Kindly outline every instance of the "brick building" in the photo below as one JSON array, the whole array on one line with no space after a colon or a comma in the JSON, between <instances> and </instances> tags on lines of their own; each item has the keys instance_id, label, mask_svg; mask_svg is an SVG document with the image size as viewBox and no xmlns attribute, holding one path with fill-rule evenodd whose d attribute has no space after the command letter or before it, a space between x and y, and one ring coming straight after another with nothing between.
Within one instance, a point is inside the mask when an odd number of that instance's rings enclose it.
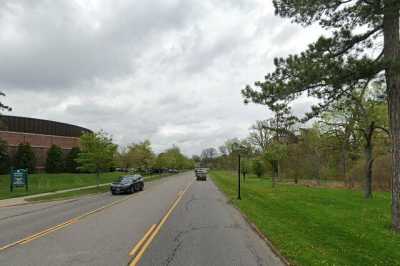
<instances>
[{"instance_id":1,"label":"brick building","mask_svg":"<svg viewBox=\"0 0 400 266\"><path fill-rule=\"evenodd\" d=\"M40 170L44 168L47 156L48 149L54 144L61 147L66 155L73 147L79 147L79 137L86 132L91 132L89 129L64 123L46 120L32 118L2 115L0 119L0 138L8 143L10 157L13 158L20 143L29 143L32 147L36 157L36 167Z\"/></svg>"}]
</instances>

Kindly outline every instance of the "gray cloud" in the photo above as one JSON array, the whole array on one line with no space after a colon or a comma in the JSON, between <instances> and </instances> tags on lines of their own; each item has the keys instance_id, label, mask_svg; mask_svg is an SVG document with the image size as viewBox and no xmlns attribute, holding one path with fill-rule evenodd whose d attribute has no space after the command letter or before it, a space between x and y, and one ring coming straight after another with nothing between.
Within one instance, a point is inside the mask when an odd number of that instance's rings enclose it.
<instances>
[{"instance_id":1,"label":"gray cloud","mask_svg":"<svg viewBox=\"0 0 400 266\"><path fill-rule=\"evenodd\" d=\"M271 114L262 106L244 105L239 92L245 85L261 79L267 71L272 70L272 58L303 49L318 30L307 31L273 15L272 3L261 0L159 0L143 1L125 0L73 1L69 0L57 1L46 0L24 1L2 0L0 5L0 87L7 95L5 103L13 106L13 114L57 120L89 127L94 130L103 129L113 135L115 140L122 145L149 138L158 152L177 143L186 154L199 153L204 147L221 145L226 138L245 137L251 124L256 120L268 118ZM294 109L302 113L308 103L304 101Z\"/></svg>"}]
</instances>

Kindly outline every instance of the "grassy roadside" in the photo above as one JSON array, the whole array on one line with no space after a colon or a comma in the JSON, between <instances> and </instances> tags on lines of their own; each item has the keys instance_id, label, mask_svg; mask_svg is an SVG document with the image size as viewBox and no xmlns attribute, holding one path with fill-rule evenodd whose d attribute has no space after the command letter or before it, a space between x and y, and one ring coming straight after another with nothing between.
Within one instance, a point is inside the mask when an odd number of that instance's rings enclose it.
<instances>
[{"instance_id":1,"label":"grassy roadside","mask_svg":"<svg viewBox=\"0 0 400 266\"><path fill-rule=\"evenodd\" d=\"M97 188L98 187L84 189L80 189L78 190L55 194L36 197L35 198L27 199L27 200L31 202L35 202L48 201L65 199L77 197L86 195L102 193L109 191L110 188L109 185L104 185ZM163 175L157 175L145 176L145 182L149 182L160 179L171 175L169 174L165 174Z\"/></svg>"},{"instance_id":2,"label":"grassy roadside","mask_svg":"<svg viewBox=\"0 0 400 266\"><path fill-rule=\"evenodd\" d=\"M108 185L106 186L100 186L99 188L95 187L93 188L81 189L73 191L66 192L49 195L42 196L29 199L26 201L33 202L50 201L55 200L59 200L64 199L73 198L86 195L102 193L109 191L109 187Z\"/></svg>"},{"instance_id":3,"label":"grassy roadside","mask_svg":"<svg viewBox=\"0 0 400 266\"><path fill-rule=\"evenodd\" d=\"M10 177L7 175L0 175L0 200L9 198L32 195L37 194L62 190L70 189L87 186L96 185L96 174L75 173L68 173L54 174L40 173L38 174L33 174L29 175L29 189L26 193L25 188L15 188L14 192L10 193ZM100 183L108 183L113 181L117 179L123 173L117 172L111 172L109 173L102 173L100 177Z\"/></svg>"},{"instance_id":4,"label":"grassy roadside","mask_svg":"<svg viewBox=\"0 0 400 266\"><path fill-rule=\"evenodd\" d=\"M253 221L289 261L296 265L400 265L400 236L393 233L390 229L390 193L376 193L373 200L364 200L361 192L340 189L310 188L302 186L286 185L279 184L274 190L271 186L271 182L267 179L247 178L246 183L242 185L242 201L236 200L236 176L232 173L220 171L211 171L210 175L216 184L249 219Z\"/></svg>"}]
</instances>

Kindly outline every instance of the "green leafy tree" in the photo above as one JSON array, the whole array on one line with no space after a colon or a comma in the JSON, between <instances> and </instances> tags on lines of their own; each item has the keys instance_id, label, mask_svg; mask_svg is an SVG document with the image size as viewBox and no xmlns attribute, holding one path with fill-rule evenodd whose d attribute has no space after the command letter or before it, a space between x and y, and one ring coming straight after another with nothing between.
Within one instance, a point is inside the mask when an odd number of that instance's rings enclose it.
<instances>
[{"instance_id":1,"label":"green leafy tree","mask_svg":"<svg viewBox=\"0 0 400 266\"><path fill-rule=\"evenodd\" d=\"M287 155L287 145L276 142L273 142L266 151L264 155L266 160L270 162L276 169L275 173L272 177L272 184L275 188L276 178L280 178L280 171L281 173L280 164L281 160L283 160Z\"/></svg>"},{"instance_id":2,"label":"green leafy tree","mask_svg":"<svg viewBox=\"0 0 400 266\"><path fill-rule=\"evenodd\" d=\"M366 198L372 198L372 174L374 159L374 136L382 132L389 135L388 124L387 107L383 99L379 98L382 95L381 88L372 86L354 89L352 93L352 97L339 101L331 105L328 112L330 118L337 121L329 122L325 120L325 123L330 123L330 125L336 125L351 129L353 132L353 136L358 134L358 139L362 140L365 159L365 192L364 194ZM343 116L345 120L340 120Z\"/></svg>"},{"instance_id":3,"label":"green leafy tree","mask_svg":"<svg viewBox=\"0 0 400 266\"><path fill-rule=\"evenodd\" d=\"M5 174L9 172L10 164L10 160L8 151L8 147L7 142L1 139L0 140L0 172L1 174Z\"/></svg>"},{"instance_id":4,"label":"green leafy tree","mask_svg":"<svg viewBox=\"0 0 400 266\"><path fill-rule=\"evenodd\" d=\"M125 160L128 168L132 167L141 172L142 172L150 168L154 164L155 156L154 152L152 150L150 141L146 140L145 141L138 143L134 143L130 145L124 155L122 155L126 157Z\"/></svg>"},{"instance_id":5,"label":"green leafy tree","mask_svg":"<svg viewBox=\"0 0 400 266\"><path fill-rule=\"evenodd\" d=\"M35 169L36 162L36 158L31 146L29 143L20 143L18 146L17 151L15 157L15 161L14 166L18 169L28 169L29 173L33 173Z\"/></svg>"},{"instance_id":6,"label":"green leafy tree","mask_svg":"<svg viewBox=\"0 0 400 266\"><path fill-rule=\"evenodd\" d=\"M53 144L49 149L47 153L46 166L46 172L51 173L58 173L63 172L64 168L64 161L62 148L58 146Z\"/></svg>"},{"instance_id":7,"label":"green leafy tree","mask_svg":"<svg viewBox=\"0 0 400 266\"><path fill-rule=\"evenodd\" d=\"M252 161L252 163L253 172L254 172L258 178L260 178L264 175L265 171L265 168L264 161L261 159L258 158Z\"/></svg>"},{"instance_id":8,"label":"green leafy tree","mask_svg":"<svg viewBox=\"0 0 400 266\"><path fill-rule=\"evenodd\" d=\"M161 169L162 168L178 169L180 170L187 169L191 169L193 168L195 163L193 160L189 159L184 155L182 154L180 150L177 146L173 146L173 147L166 150L158 155L155 161L154 167Z\"/></svg>"},{"instance_id":9,"label":"green leafy tree","mask_svg":"<svg viewBox=\"0 0 400 266\"><path fill-rule=\"evenodd\" d=\"M352 93L354 83L366 87L373 79L382 78L386 81L386 93L388 102L393 155L392 223L395 230L400 231L400 29L399 22L400 0L377 0L373 1L357 0L342 1L338 0L327 1L323 0L309 1L287 0L274 0L275 11L279 16L291 18L294 22L306 25L317 23L332 34L328 37L322 36L305 51L298 55L290 55L287 59L279 58L275 60L276 71L265 75L265 81L254 84L261 90L256 90L248 86L242 92L247 101L273 106L286 100L292 101L305 94L315 97L320 100L307 116L308 119L322 112L331 104Z\"/></svg>"},{"instance_id":10,"label":"green leafy tree","mask_svg":"<svg viewBox=\"0 0 400 266\"><path fill-rule=\"evenodd\" d=\"M65 170L70 173L75 173L79 172L78 167L79 169L79 165L76 160L79 156L79 154L81 151L79 147L73 147L69 152L66 157L65 160Z\"/></svg>"},{"instance_id":11,"label":"green leafy tree","mask_svg":"<svg viewBox=\"0 0 400 266\"><path fill-rule=\"evenodd\" d=\"M108 136L105 132L101 131L96 133L85 133L80 137L81 151L78 156L75 160L79 165L79 169L90 172L95 172L96 174L97 185L99 185L100 179L100 174L102 171L109 170L113 166L115 153L116 153L117 147L112 141L112 138Z\"/></svg>"}]
</instances>

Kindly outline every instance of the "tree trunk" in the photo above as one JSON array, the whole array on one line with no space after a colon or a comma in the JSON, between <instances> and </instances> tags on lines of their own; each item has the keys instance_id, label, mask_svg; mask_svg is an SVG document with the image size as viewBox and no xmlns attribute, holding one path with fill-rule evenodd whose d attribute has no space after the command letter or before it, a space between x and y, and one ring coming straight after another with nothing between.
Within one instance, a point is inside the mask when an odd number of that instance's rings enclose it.
<instances>
[{"instance_id":1,"label":"tree trunk","mask_svg":"<svg viewBox=\"0 0 400 266\"><path fill-rule=\"evenodd\" d=\"M393 162L392 191L392 223L394 230L400 232L400 69L399 65L400 59L400 34L399 19L400 3L396 0L384 0L384 21L383 25L384 31L384 58L389 63L386 68L386 78L388 94L389 118L392 142L392 158Z\"/></svg>"},{"instance_id":2,"label":"tree trunk","mask_svg":"<svg viewBox=\"0 0 400 266\"><path fill-rule=\"evenodd\" d=\"M281 178L281 169L280 160L278 160L277 163L277 179L280 180Z\"/></svg>"},{"instance_id":3,"label":"tree trunk","mask_svg":"<svg viewBox=\"0 0 400 266\"><path fill-rule=\"evenodd\" d=\"M365 198L372 198L372 172L373 160L372 155L373 150L372 143L371 144L372 139L368 140L364 150L365 154L366 163L365 164L365 179L366 177L365 184Z\"/></svg>"},{"instance_id":4,"label":"tree trunk","mask_svg":"<svg viewBox=\"0 0 400 266\"><path fill-rule=\"evenodd\" d=\"M346 180L349 183L349 181L347 177L347 164L348 152L346 146L346 144L342 144L341 149L341 157L342 165L342 173L344 182L346 183ZM351 184L347 184L348 187L350 187L350 185Z\"/></svg>"}]
</instances>

